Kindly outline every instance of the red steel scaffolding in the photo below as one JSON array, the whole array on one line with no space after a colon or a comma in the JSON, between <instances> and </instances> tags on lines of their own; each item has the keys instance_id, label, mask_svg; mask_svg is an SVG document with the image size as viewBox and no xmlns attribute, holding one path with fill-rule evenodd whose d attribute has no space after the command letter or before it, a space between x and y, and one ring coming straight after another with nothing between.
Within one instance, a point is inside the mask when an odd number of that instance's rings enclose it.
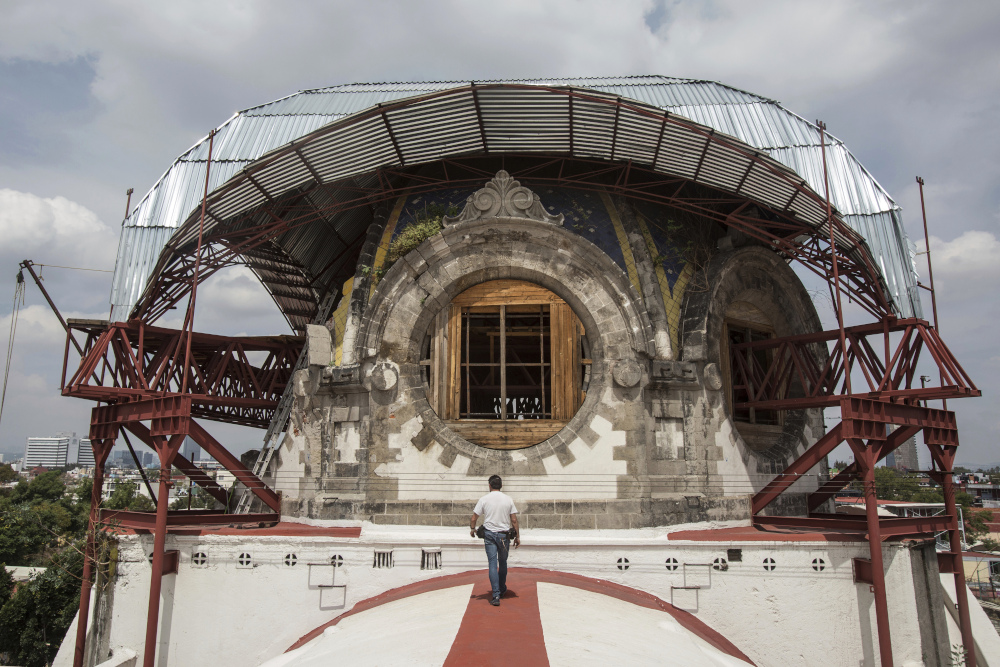
<instances>
[{"instance_id":1,"label":"red steel scaffolding","mask_svg":"<svg viewBox=\"0 0 1000 667\"><path fill-rule=\"evenodd\" d=\"M858 235L830 210L825 228L809 227L787 210L766 209L729 193L686 187L684 179L668 177L634 165L533 155L508 168L525 185L571 187L603 191L634 199L668 205L738 230L828 280L837 295L837 330L731 345L733 384L747 399L733 407L775 410L840 407L842 420L751 499L754 526L850 531L866 538L871 548L870 580L875 602L882 665L893 664L881 545L884 539L949 532L951 549L939 556L940 571L954 573L968 666L975 664L952 475L958 440L955 413L947 410L946 399L981 395L940 338L937 326L917 318L899 319L893 313L878 272ZM154 665L162 575L176 570L176 558L164 554L165 535L175 526L272 523L279 519L280 498L200 425L195 418L260 427L268 426L304 346L302 336L232 337L195 333L192 324L198 282L309 219L281 217L288 208L278 201L255 213L264 223L237 220L211 235L198 233L198 247L175 253L155 276L129 322L68 321L62 394L95 401L90 432L96 466L74 666L82 666L87 631L95 530L108 520L137 531L153 531L154 543L144 665ZM169 474L160 474L155 514L98 511L104 464L118 437L128 432L156 451L162 472L177 468L227 507L224 513L168 510ZM945 515L915 519L879 518L875 501L874 465L910 437L922 431L934 464L930 474L944 488ZM379 188L365 188L353 183L336 206L344 211L420 192L480 183L493 174L479 158L441 160L441 173L378 169ZM769 516L769 505L845 440L855 454L855 462L810 495L806 517ZM227 493L178 452L188 435L228 469L271 511L260 514L234 514ZM863 483L867 510L865 521L820 511L834 494L856 479ZM870 324L845 328L839 303L841 290L877 320ZM152 325L187 295L188 312L180 331ZM922 352L938 367L940 381L937 386L917 387ZM83 355L79 368L67 379L70 344ZM926 406L932 399L946 402L941 409ZM803 183L796 193L816 197Z\"/></svg>"}]
</instances>

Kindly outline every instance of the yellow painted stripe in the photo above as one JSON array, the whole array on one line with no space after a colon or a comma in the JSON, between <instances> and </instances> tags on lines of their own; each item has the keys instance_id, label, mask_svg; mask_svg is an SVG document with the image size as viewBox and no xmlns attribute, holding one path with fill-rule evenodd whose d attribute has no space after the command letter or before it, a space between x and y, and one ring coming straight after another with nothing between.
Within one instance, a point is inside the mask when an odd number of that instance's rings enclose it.
<instances>
[{"instance_id":1,"label":"yellow painted stripe","mask_svg":"<svg viewBox=\"0 0 1000 667\"><path fill-rule=\"evenodd\" d=\"M636 263L626 234L616 208L609 195L604 192L600 192L601 196L611 219L620 245L622 250L628 275L631 282L635 288L641 298L643 293L640 284L636 268Z\"/></svg>"},{"instance_id":2,"label":"yellow painted stripe","mask_svg":"<svg viewBox=\"0 0 1000 667\"><path fill-rule=\"evenodd\" d=\"M348 311L350 303L350 297L353 287L354 278L353 276L344 282L342 293L348 298L342 298L338 308L334 311L333 315L335 343L334 356L334 365L340 366L342 362L343 350L343 341Z\"/></svg>"},{"instance_id":3,"label":"yellow painted stripe","mask_svg":"<svg viewBox=\"0 0 1000 667\"><path fill-rule=\"evenodd\" d=\"M693 273L693 267L687 263L675 282L672 293L661 262L653 262L668 319L668 324L672 348L676 354L679 348L679 322L682 308L685 289ZM659 256L659 251L646 223L645 217L640 214L637 217L639 225L653 258Z\"/></svg>"},{"instance_id":4,"label":"yellow painted stripe","mask_svg":"<svg viewBox=\"0 0 1000 667\"><path fill-rule=\"evenodd\" d=\"M405 195L398 199L393 209L387 222L373 261L372 272L373 274L383 266L387 255L394 231L407 199ZM373 280L370 289L369 300L377 287L377 285Z\"/></svg>"}]
</instances>

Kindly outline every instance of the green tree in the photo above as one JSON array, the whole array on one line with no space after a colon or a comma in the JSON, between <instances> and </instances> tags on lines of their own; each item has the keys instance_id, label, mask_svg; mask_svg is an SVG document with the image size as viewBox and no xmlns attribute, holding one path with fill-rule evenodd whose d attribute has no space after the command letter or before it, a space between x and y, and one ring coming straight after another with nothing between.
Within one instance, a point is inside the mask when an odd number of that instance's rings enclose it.
<instances>
[{"instance_id":1,"label":"green tree","mask_svg":"<svg viewBox=\"0 0 1000 667\"><path fill-rule=\"evenodd\" d=\"M83 556L75 545L63 549L46 562L47 570L24 584L0 608L0 654L6 654L8 663L23 665L27 667L42 667L52 661L77 610L83 565Z\"/></svg>"},{"instance_id":2,"label":"green tree","mask_svg":"<svg viewBox=\"0 0 1000 667\"><path fill-rule=\"evenodd\" d=\"M17 479L18 475L9 464L0 464L0 483L8 483Z\"/></svg>"},{"instance_id":3,"label":"green tree","mask_svg":"<svg viewBox=\"0 0 1000 667\"><path fill-rule=\"evenodd\" d=\"M13 594L14 584L13 578L11 574L6 568L5 564L0 563L0 608L2 608L9 600Z\"/></svg>"},{"instance_id":4,"label":"green tree","mask_svg":"<svg viewBox=\"0 0 1000 667\"><path fill-rule=\"evenodd\" d=\"M992 522L993 513L989 510L980 510L978 511L968 511L964 512L965 526L965 531L968 543L982 540L990 533L988 523Z\"/></svg>"},{"instance_id":5,"label":"green tree","mask_svg":"<svg viewBox=\"0 0 1000 667\"><path fill-rule=\"evenodd\" d=\"M876 467L874 473L877 498L887 500L910 501L919 488L916 478L911 475L901 473L894 468L883 467Z\"/></svg>"},{"instance_id":6,"label":"green tree","mask_svg":"<svg viewBox=\"0 0 1000 667\"><path fill-rule=\"evenodd\" d=\"M61 471L48 471L37 476L30 482L21 481L15 488L11 497L14 502L31 502L41 500L57 501L62 499L65 494L66 490Z\"/></svg>"},{"instance_id":7,"label":"green tree","mask_svg":"<svg viewBox=\"0 0 1000 667\"><path fill-rule=\"evenodd\" d=\"M139 487L135 484L130 482L121 482L115 488L108 500L103 503L104 508L116 510L145 511L151 511L155 509L154 503L147 497L137 493Z\"/></svg>"},{"instance_id":8,"label":"green tree","mask_svg":"<svg viewBox=\"0 0 1000 667\"><path fill-rule=\"evenodd\" d=\"M911 498L911 502L928 503L944 503L943 493L940 490L930 489L918 489Z\"/></svg>"}]
</instances>

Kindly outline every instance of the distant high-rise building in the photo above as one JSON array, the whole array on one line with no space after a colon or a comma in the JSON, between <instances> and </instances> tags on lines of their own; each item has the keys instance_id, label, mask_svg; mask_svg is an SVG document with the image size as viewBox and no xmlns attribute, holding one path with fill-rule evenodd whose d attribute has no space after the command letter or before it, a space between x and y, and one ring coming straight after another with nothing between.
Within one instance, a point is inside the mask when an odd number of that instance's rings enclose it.
<instances>
[{"instance_id":1,"label":"distant high-rise building","mask_svg":"<svg viewBox=\"0 0 1000 667\"><path fill-rule=\"evenodd\" d=\"M908 470L919 470L919 463L915 436L911 437L900 446L896 451L896 467Z\"/></svg>"},{"instance_id":2,"label":"distant high-rise building","mask_svg":"<svg viewBox=\"0 0 1000 667\"><path fill-rule=\"evenodd\" d=\"M66 467L70 444L70 435L61 435L54 437L31 437L27 438L24 462L24 467L29 470L35 467L40 466L50 469Z\"/></svg>"},{"instance_id":3,"label":"distant high-rise building","mask_svg":"<svg viewBox=\"0 0 1000 667\"><path fill-rule=\"evenodd\" d=\"M84 438L80 438L78 441L77 456L77 464L82 467L94 467L96 463L91 445L91 440Z\"/></svg>"},{"instance_id":4,"label":"distant high-rise building","mask_svg":"<svg viewBox=\"0 0 1000 667\"><path fill-rule=\"evenodd\" d=\"M912 437L907 440L894 451L886 456L886 466L902 470L919 470L919 461L918 457L915 437ZM897 428L892 425L887 425L887 430L890 434Z\"/></svg>"},{"instance_id":5,"label":"distant high-rise building","mask_svg":"<svg viewBox=\"0 0 1000 667\"><path fill-rule=\"evenodd\" d=\"M201 449L197 443L189 436L187 436L182 446L181 454L191 462L195 462L199 461Z\"/></svg>"}]
</instances>

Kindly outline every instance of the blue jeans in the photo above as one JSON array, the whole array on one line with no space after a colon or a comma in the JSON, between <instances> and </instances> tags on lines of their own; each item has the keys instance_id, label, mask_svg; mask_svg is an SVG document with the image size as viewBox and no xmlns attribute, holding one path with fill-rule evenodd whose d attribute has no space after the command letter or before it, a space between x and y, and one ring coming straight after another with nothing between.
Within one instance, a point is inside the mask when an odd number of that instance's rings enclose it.
<instances>
[{"instance_id":1,"label":"blue jeans","mask_svg":"<svg viewBox=\"0 0 1000 667\"><path fill-rule=\"evenodd\" d=\"M506 533L499 533L485 530L485 549L488 557L489 577L491 585L493 598L498 598L506 591L507 559L510 545L510 541Z\"/></svg>"}]
</instances>

